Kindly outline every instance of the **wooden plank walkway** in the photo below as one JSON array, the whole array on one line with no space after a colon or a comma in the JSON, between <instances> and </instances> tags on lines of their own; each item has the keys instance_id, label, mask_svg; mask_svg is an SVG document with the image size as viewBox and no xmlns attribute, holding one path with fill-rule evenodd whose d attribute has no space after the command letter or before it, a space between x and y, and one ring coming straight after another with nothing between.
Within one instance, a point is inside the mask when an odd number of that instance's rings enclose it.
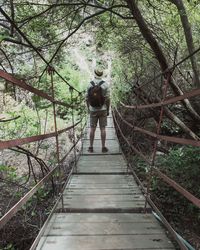
<instances>
[{"instance_id":1,"label":"wooden plank walkway","mask_svg":"<svg viewBox=\"0 0 200 250\"><path fill-rule=\"evenodd\" d=\"M59 204L56 211L53 215L38 245L37 250L115 250L123 250L144 249L148 250L159 249L167 250L171 249L175 249L171 241L167 238L165 230L154 217L151 212L150 207L148 207L148 213L144 214L144 209L145 199L133 178L131 173L127 172L127 167L124 159L121 153L118 141L115 134L115 130L113 126L112 117L108 117L107 140L107 146L109 149L109 153L101 153L101 146L100 133L97 127L94 146L94 153L88 153L87 150L89 143L89 127L86 131L83 146L83 151L77 165L77 173L73 174L67 187L63 195L64 209L62 209L62 203Z\"/></svg>"}]
</instances>

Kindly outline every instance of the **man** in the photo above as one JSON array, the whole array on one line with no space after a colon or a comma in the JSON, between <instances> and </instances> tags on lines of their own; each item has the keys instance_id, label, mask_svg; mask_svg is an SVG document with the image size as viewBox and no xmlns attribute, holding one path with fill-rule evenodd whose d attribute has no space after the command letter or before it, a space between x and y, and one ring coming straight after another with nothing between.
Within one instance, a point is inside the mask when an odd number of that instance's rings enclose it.
<instances>
[{"instance_id":1,"label":"man","mask_svg":"<svg viewBox=\"0 0 200 250\"><path fill-rule=\"evenodd\" d=\"M103 72L103 71L95 69L94 74L94 79L89 85L87 89L86 97L86 101L89 113L90 113L90 145L88 149L88 152L93 152L93 145L95 134L96 127L99 120L99 125L101 133L102 152L104 153L108 152L108 149L105 145L106 137L106 131L105 127L107 126L107 117L109 114L110 99L109 95L110 95L108 84L104 81L102 80ZM95 86L97 86L97 88L102 88L98 91L100 91L103 97L103 102L102 100L103 105L99 105L98 107L95 107L95 105L91 104L90 96L91 94L91 89Z\"/></svg>"}]
</instances>

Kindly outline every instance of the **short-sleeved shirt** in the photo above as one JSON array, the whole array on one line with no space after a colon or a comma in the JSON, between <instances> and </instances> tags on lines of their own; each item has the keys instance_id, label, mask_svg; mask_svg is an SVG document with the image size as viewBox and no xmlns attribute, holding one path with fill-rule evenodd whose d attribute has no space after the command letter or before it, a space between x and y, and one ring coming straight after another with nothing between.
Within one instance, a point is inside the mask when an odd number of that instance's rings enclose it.
<instances>
[{"instance_id":1,"label":"short-sleeved shirt","mask_svg":"<svg viewBox=\"0 0 200 250\"><path fill-rule=\"evenodd\" d=\"M110 92L108 84L104 81L105 82L101 85L102 91L103 96L106 98L106 99L110 97ZM105 103L101 108L97 108L93 107L90 105L89 106L89 110L92 112L107 110L107 107ZM103 79L101 78L94 77L96 78L93 81L95 84L96 85L100 83ZM86 93L86 101L88 98L88 91L91 86L92 88L92 86L91 82L88 86Z\"/></svg>"}]
</instances>

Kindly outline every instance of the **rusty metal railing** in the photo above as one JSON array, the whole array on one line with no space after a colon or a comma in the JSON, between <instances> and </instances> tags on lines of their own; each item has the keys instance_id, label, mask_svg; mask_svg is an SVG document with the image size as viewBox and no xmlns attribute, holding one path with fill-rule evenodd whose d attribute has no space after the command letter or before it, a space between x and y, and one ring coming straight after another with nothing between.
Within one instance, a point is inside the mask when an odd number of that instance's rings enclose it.
<instances>
[{"instance_id":1,"label":"rusty metal railing","mask_svg":"<svg viewBox=\"0 0 200 250\"><path fill-rule=\"evenodd\" d=\"M4 141L0 141L0 150L8 149L25 144L42 140L49 138L55 137L56 141L56 147L57 163L55 167L54 167L27 193L5 214L0 218L0 229L5 226L8 221L15 216L18 211L26 204L41 187L45 185L45 184L58 170L59 174L60 172L61 165L66 158L72 151L76 152L75 148L77 144L81 138L80 137L77 141L73 140L73 145L70 149L61 160L59 149L59 144L58 137L59 135L72 129L74 134L75 133L75 129L80 123L83 130L84 128L83 123L83 117L80 117L80 121L75 121L73 116L72 125L64 129L60 130L57 129L56 116L56 109L55 105L60 105L68 108L73 110L77 108L72 102L69 104L56 100L55 101L54 92L53 76L54 70L52 67L47 71L50 73L51 81L52 96L50 96L44 92L29 85L25 81L18 79L12 75L4 71L0 70L0 78L1 78L21 88L41 97L46 100L50 101L53 107L54 127L54 132L50 133L37 135L29 137L24 138L20 138ZM59 182L61 180L60 173L59 175ZM79 92L79 97L81 94ZM75 139L75 134L74 136Z\"/></svg>"},{"instance_id":2,"label":"rusty metal railing","mask_svg":"<svg viewBox=\"0 0 200 250\"><path fill-rule=\"evenodd\" d=\"M160 171L155 161L158 144L158 140L165 142L173 143L183 145L189 145L195 147L200 147L200 140L197 135L195 139L182 138L175 136L166 136L161 134L161 128L165 112L165 106L175 104L181 101L185 101L185 99L189 99L200 95L200 88L194 89L186 92L177 96L168 95L168 87L171 80L172 82L172 70L175 70L178 65L185 61L191 56L199 51L199 49L193 53L182 60L166 71L159 74L156 77L164 76L164 83L161 87L162 89L161 93L163 94L162 100L159 98L153 98L152 100L156 100L156 102L151 102L151 99L149 96L140 96L140 102L141 103L137 104L137 96L141 95L141 90L153 81L153 80L135 87L133 92L136 100L135 99L136 104L125 104L123 101L119 100L114 104L113 109L113 116L116 127L119 134L128 146L128 147L134 154L138 156L147 164L148 168L148 172L147 185L145 189L135 173L133 169L132 170L135 177L137 181L142 188L144 194L146 198L146 204L149 203L152 207L159 215L162 219L164 223L169 230L172 234L178 243L181 249L187 249L177 236L174 230L166 220L155 205L151 199L151 181L154 176L156 176L175 190L184 197L190 202L197 207L200 208L200 199L187 190L174 180L165 174ZM132 110L132 115L145 110L151 110L155 109L157 117L155 122L156 126L154 126L156 131L151 131L143 127L137 126L134 121L130 122L125 119L119 109L123 110L125 112L130 113ZM137 132L142 135L143 134L148 140L153 139L151 152L149 152L148 156L136 146L126 137L125 132L129 137L133 132ZM126 132L126 129L122 129L127 127L129 132ZM143 105L142 100L144 103Z\"/></svg>"}]
</instances>

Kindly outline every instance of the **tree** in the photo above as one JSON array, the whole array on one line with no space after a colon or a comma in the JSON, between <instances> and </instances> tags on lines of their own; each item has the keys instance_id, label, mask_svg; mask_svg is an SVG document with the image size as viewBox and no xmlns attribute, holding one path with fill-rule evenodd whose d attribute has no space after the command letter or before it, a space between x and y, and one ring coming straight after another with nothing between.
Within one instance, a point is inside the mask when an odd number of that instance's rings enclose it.
<instances>
[{"instance_id":1,"label":"tree","mask_svg":"<svg viewBox=\"0 0 200 250\"><path fill-rule=\"evenodd\" d=\"M135 20L143 36L150 46L156 57L160 65L162 71L165 72L170 68L168 64L167 60L162 50L157 41L152 34L152 33L144 19L139 9L135 0L124 0L126 1ZM189 112L191 116L192 117L196 120L200 121L200 117L191 105L188 99L184 99L186 100L183 100L183 103ZM181 90L172 78L171 77L170 84L171 88L173 89L174 93L178 95L182 95L183 93Z\"/></svg>"},{"instance_id":2,"label":"tree","mask_svg":"<svg viewBox=\"0 0 200 250\"><path fill-rule=\"evenodd\" d=\"M182 0L168 0L172 3L177 7L180 17L182 25L183 28L189 54L191 54L195 51L193 39L192 33L191 26L188 19L187 12L185 8L184 4ZM195 55L194 55L190 57L190 59L194 75L194 84L196 87L200 87L200 82L198 69L196 60Z\"/></svg>"}]
</instances>

